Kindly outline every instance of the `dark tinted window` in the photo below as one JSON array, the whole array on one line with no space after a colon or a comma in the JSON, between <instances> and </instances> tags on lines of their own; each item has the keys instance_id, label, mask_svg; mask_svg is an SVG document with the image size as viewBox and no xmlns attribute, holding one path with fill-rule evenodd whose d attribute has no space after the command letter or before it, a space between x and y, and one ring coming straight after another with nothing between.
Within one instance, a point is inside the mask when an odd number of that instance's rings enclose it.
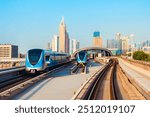
<instances>
[{"instance_id":1,"label":"dark tinted window","mask_svg":"<svg viewBox=\"0 0 150 117\"><path fill-rule=\"evenodd\" d=\"M47 62L48 61L49 61L50 56L48 55L45 57Z\"/></svg>"},{"instance_id":2,"label":"dark tinted window","mask_svg":"<svg viewBox=\"0 0 150 117\"><path fill-rule=\"evenodd\" d=\"M85 52L81 52L79 53L79 57L82 61L83 60L85 56Z\"/></svg>"},{"instance_id":3,"label":"dark tinted window","mask_svg":"<svg viewBox=\"0 0 150 117\"><path fill-rule=\"evenodd\" d=\"M35 50L30 50L28 53L29 60L32 65L38 64L36 63L39 61L42 50L40 49L33 49Z\"/></svg>"}]
</instances>

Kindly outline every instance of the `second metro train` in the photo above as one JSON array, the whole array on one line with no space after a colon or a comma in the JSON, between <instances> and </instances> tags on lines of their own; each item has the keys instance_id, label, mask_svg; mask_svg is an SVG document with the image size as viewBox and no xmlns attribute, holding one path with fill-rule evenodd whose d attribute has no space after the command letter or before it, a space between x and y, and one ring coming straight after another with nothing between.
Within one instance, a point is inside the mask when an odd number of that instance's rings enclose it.
<instances>
[{"instance_id":1,"label":"second metro train","mask_svg":"<svg viewBox=\"0 0 150 117\"><path fill-rule=\"evenodd\" d=\"M27 53L26 57L25 68L27 72L32 73L40 72L45 70L49 67L51 67L55 65L56 65L69 61L69 54L64 53L52 52L46 50L40 49L30 49Z\"/></svg>"},{"instance_id":2,"label":"second metro train","mask_svg":"<svg viewBox=\"0 0 150 117\"><path fill-rule=\"evenodd\" d=\"M77 63L80 64L82 63L85 64L87 63L87 52L86 51L82 51L78 53L77 54Z\"/></svg>"}]
</instances>

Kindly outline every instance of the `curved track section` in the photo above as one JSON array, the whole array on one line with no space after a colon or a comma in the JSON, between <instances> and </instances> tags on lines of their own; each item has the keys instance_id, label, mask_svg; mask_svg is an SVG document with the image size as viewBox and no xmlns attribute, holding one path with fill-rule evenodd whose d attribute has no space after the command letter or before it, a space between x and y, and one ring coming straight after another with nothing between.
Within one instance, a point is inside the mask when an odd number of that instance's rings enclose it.
<instances>
[{"instance_id":1,"label":"curved track section","mask_svg":"<svg viewBox=\"0 0 150 117\"><path fill-rule=\"evenodd\" d=\"M133 99L139 100L143 100L147 99L142 95L142 93L137 90L129 80L127 76L124 73L118 64L118 63L117 59L111 59L109 63L101 70L99 70L99 71L90 82L87 82L79 93L74 99L89 100L135 100Z\"/></svg>"}]
</instances>

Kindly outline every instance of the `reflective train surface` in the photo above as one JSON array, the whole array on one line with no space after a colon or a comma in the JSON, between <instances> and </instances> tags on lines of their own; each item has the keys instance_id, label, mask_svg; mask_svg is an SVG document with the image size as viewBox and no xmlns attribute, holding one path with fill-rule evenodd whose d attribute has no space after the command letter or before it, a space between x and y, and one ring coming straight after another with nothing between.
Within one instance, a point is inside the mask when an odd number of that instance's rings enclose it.
<instances>
[{"instance_id":1,"label":"reflective train surface","mask_svg":"<svg viewBox=\"0 0 150 117\"><path fill-rule=\"evenodd\" d=\"M46 50L40 49L31 49L27 52L25 66L26 71L30 73L34 73L42 71L47 70L48 67L51 67L65 62L69 61L69 54L63 53L51 52Z\"/></svg>"},{"instance_id":2,"label":"reflective train surface","mask_svg":"<svg viewBox=\"0 0 150 117\"><path fill-rule=\"evenodd\" d=\"M81 64L80 63L86 64L87 62L87 52L86 51L82 51L78 53L77 54L77 63Z\"/></svg>"}]
</instances>

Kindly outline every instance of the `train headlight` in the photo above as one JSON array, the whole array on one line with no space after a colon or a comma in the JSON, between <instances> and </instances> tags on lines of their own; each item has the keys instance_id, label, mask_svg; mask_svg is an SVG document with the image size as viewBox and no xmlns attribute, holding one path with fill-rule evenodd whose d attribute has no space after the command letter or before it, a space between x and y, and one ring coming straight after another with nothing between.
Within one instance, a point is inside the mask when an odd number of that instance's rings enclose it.
<instances>
[{"instance_id":1,"label":"train headlight","mask_svg":"<svg viewBox=\"0 0 150 117\"><path fill-rule=\"evenodd\" d=\"M31 69L31 73L35 73L37 71L35 69Z\"/></svg>"}]
</instances>

